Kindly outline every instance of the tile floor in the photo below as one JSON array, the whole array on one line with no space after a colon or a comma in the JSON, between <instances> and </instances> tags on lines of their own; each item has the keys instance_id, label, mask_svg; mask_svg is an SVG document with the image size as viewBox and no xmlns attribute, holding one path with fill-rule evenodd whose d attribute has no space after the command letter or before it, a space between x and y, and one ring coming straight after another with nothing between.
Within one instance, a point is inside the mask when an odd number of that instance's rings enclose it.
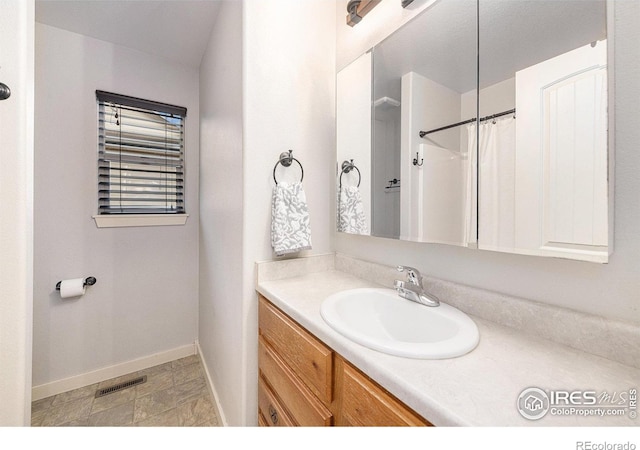
<instances>
[{"instance_id":1,"label":"tile floor","mask_svg":"<svg viewBox=\"0 0 640 450\"><path fill-rule=\"evenodd\" d=\"M198 355L193 355L137 372L32 402L32 426L141 426L145 427L162 426L219 426L215 403L207 387L202 366ZM142 375L147 375L146 383L130 387L95 399L95 391Z\"/></svg>"}]
</instances>

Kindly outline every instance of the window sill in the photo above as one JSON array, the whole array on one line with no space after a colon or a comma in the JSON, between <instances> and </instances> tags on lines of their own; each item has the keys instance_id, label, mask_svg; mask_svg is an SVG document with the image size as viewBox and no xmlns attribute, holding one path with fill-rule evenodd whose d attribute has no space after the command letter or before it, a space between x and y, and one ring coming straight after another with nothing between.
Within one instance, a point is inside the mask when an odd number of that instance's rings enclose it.
<instances>
[{"instance_id":1,"label":"window sill","mask_svg":"<svg viewBox=\"0 0 640 450\"><path fill-rule=\"evenodd\" d=\"M185 225L189 214L131 214L127 215L93 215L97 228L130 227L159 226L168 226Z\"/></svg>"}]
</instances>

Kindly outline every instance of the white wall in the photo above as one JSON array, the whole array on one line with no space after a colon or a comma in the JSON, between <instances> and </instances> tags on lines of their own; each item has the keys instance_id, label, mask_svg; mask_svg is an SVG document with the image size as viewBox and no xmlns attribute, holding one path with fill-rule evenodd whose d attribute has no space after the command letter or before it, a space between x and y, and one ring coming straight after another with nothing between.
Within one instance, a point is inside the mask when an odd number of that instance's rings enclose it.
<instances>
[{"instance_id":1,"label":"white wall","mask_svg":"<svg viewBox=\"0 0 640 450\"><path fill-rule=\"evenodd\" d=\"M243 3L235 1L223 1L221 5L200 69L200 248L200 284L199 341L203 358L218 394L225 420L233 424L242 424L244 386L242 381L244 336L243 323L243 288L244 284L242 251L243 247L243 199L242 94L242 42L243 30L242 17Z\"/></svg>"},{"instance_id":2,"label":"white wall","mask_svg":"<svg viewBox=\"0 0 640 450\"><path fill-rule=\"evenodd\" d=\"M640 66L637 43L640 39L640 3L632 0L616 0L614 4L615 68L616 165L615 170L615 238L614 251L607 265L547 258L497 253L441 245L427 244L336 234L336 251L379 263L412 265L433 276L595 314L640 324L640 302L637 295L640 290L640 267L637 262L640 251L640 205L638 194L640 190L640 153L637 148L640 141L640 105L637 100L640 95ZM377 15L383 11L382 7L394 1L385 0L357 25L358 31L346 30L341 12L337 14L337 60L339 64L360 53L390 32L388 25L371 28L381 20ZM399 23L406 19L407 11L398 7L387 10L385 20L389 23ZM354 33L369 36L368 40L349 38Z\"/></svg>"},{"instance_id":3,"label":"white wall","mask_svg":"<svg viewBox=\"0 0 640 450\"><path fill-rule=\"evenodd\" d=\"M480 117L482 117L515 108L515 76L480 90L479 106L480 112ZM477 99L477 92L476 89L463 93L461 97L461 120L465 120L476 117ZM468 141L467 129L465 125L460 128L460 141L465 152Z\"/></svg>"},{"instance_id":4,"label":"white wall","mask_svg":"<svg viewBox=\"0 0 640 450\"><path fill-rule=\"evenodd\" d=\"M271 211L272 170L280 152L291 148L304 167L304 184L309 210L313 249L300 255L320 254L332 251L332 237L335 226L334 210L335 184L335 3L324 0L271 0L245 2L244 17L244 177L244 313L246 353L247 357L244 376L249 389L245 404L245 424L255 424L257 405L257 297L255 292L254 261L274 258L269 238Z\"/></svg>"},{"instance_id":5,"label":"white wall","mask_svg":"<svg viewBox=\"0 0 640 450\"><path fill-rule=\"evenodd\" d=\"M234 425L257 425L257 295L255 291L255 262L275 258L270 243L271 195L274 184L272 172L280 153L291 149L304 168L304 185L310 216L312 250L304 251L300 255L327 253L332 250L331 236L334 228L335 112L335 10L325 1L271 0L267 2L223 2L202 64L200 75L202 120L201 131L201 168L200 343L207 366L218 391L221 408L227 424ZM297 180L301 173L295 164L287 169L278 168L278 180Z\"/></svg>"},{"instance_id":6,"label":"white wall","mask_svg":"<svg viewBox=\"0 0 640 450\"><path fill-rule=\"evenodd\" d=\"M197 338L198 292L198 72L143 53L41 24L36 24L35 234L33 382L36 386L191 344ZM92 216L97 212L97 140L96 89L108 91L187 107L185 148L186 172L186 208L190 216L185 226L97 229ZM90 276L98 279L81 299L61 300L55 289L57 280Z\"/></svg>"},{"instance_id":7,"label":"white wall","mask_svg":"<svg viewBox=\"0 0 640 450\"><path fill-rule=\"evenodd\" d=\"M393 179L400 179L400 134L401 114L399 106L384 107L379 105L375 112L373 139L374 143L372 150L373 160L371 176L372 182L371 192L372 196L371 233L377 236L392 237L398 237L400 233L400 187L387 189ZM383 211L383 214L376 214L376 211Z\"/></svg>"},{"instance_id":8,"label":"white wall","mask_svg":"<svg viewBox=\"0 0 640 450\"><path fill-rule=\"evenodd\" d=\"M34 0L22 1L3 1L0 6L0 81L6 84L12 91L10 98L0 101L0 223L0 380L0 426L21 426L30 424L31 400L32 291L33 261L33 141Z\"/></svg>"},{"instance_id":9,"label":"white wall","mask_svg":"<svg viewBox=\"0 0 640 450\"><path fill-rule=\"evenodd\" d=\"M412 19L416 14L440 0L415 0L406 8L402 8L399 0L383 0L368 13L359 24L353 27L346 25L347 5L349 0L336 0L336 39L337 43L336 68L339 70L355 59L361 54L386 37L403 24Z\"/></svg>"},{"instance_id":10,"label":"white wall","mask_svg":"<svg viewBox=\"0 0 640 450\"><path fill-rule=\"evenodd\" d=\"M419 131L433 129L448 124L460 121L461 103L460 94L415 72L409 72L402 76L402 88L401 159L401 237L422 242L461 244L464 226L463 219L463 210L464 164L458 156L460 152L460 136L458 131L454 129L444 131L423 138L419 138ZM420 165L413 165L412 161L417 158Z\"/></svg>"}]
</instances>

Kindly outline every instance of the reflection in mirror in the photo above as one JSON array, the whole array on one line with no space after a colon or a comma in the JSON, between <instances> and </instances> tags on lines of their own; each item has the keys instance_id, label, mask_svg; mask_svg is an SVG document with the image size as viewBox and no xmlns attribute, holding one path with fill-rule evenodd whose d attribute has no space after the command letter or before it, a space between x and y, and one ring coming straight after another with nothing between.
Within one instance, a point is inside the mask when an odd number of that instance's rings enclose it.
<instances>
[{"instance_id":1,"label":"reflection in mirror","mask_svg":"<svg viewBox=\"0 0 640 450\"><path fill-rule=\"evenodd\" d=\"M490 120L468 126L469 133L478 135L478 247L482 249L606 262L608 257L607 110L607 67L606 4L604 0L526 0L514 2L510 0L480 0L479 5L480 86L479 115L485 116L515 109L515 113Z\"/></svg>"},{"instance_id":2,"label":"reflection in mirror","mask_svg":"<svg viewBox=\"0 0 640 450\"><path fill-rule=\"evenodd\" d=\"M336 79L336 126L337 148L337 176L336 180L337 192L337 231L354 234L368 234L371 227L371 97L372 62L371 52L367 52L339 72Z\"/></svg>"},{"instance_id":3,"label":"reflection in mirror","mask_svg":"<svg viewBox=\"0 0 640 450\"><path fill-rule=\"evenodd\" d=\"M465 116L464 104L476 104L477 69L476 4L471 1L438 1L373 49L373 93L372 200L372 235L416 241L467 245L469 234L475 239L475 228L470 229L472 211L466 201L469 143L465 130L455 127L422 137L418 132L442 127L474 116Z\"/></svg>"},{"instance_id":4,"label":"reflection in mirror","mask_svg":"<svg viewBox=\"0 0 640 450\"><path fill-rule=\"evenodd\" d=\"M438 0L337 75L337 171L339 231L422 242L441 243L505 252L607 262L611 250L612 210L609 200L613 186L609 130L613 120L608 100L606 0L472 0L458 1ZM360 171L341 172L342 163L352 161Z\"/></svg>"}]
</instances>

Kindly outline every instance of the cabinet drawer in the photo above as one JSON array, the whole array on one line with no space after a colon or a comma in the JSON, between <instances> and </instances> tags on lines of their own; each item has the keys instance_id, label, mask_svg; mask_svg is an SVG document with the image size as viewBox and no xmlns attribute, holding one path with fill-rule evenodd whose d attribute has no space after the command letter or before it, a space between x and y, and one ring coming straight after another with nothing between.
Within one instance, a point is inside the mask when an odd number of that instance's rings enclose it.
<instances>
[{"instance_id":1,"label":"cabinet drawer","mask_svg":"<svg viewBox=\"0 0 640 450\"><path fill-rule=\"evenodd\" d=\"M339 371L342 399L338 425L363 426L420 426L431 425L373 382L351 365L341 360L338 366Z\"/></svg>"},{"instance_id":2,"label":"cabinet drawer","mask_svg":"<svg viewBox=\"0 0 640 450\"><path fill-rule=\"evenodd\" d=\"M294 422L288 415L274 394L269 387L261 377L259 377L258 396L259 420L265 422L260 426L295 426Z\"/></svg>"},{"instance_id":3,"label":"cabinet drawer","mask_svg":"<svg viewBox=\"0 0 640 450\"><path fill-rule=\"evenodd\" d=\"M317 397L328 405L332 399L332 375L333 363L332 350L318 340L260 295L259 302L259 329L261 335L287 363Z\"/></svg>"},{"instance_id":4,"label":"cabinet drawer","mask_svg":"<svg viewBox=\"0 0 640 450\"><path fill-rule=\"evenodd\" d=\"M314 395L310 390L295 374L291 369L264 339L259 337L259 367L260 371L273 390L277 395L281 405L299 426L329 426L332 422L332 413ZM265 420L269 419L265 415Z\"/></svg>"}]
</instances>

